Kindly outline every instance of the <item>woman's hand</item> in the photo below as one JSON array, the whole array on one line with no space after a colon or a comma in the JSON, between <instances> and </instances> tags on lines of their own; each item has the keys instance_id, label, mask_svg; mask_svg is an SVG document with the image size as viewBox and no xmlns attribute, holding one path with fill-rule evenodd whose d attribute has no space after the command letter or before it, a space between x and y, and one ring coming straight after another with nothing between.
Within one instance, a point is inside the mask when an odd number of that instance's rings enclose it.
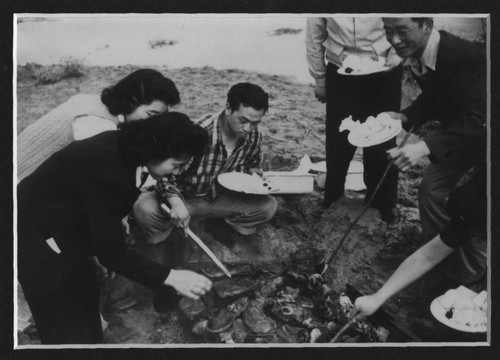
<instances>
[{"instance_id":1,"label":"woman's hand","mask_svg":"<svg viewBox=\"0 0 500 360\"><path fill-rule=\"evenodd\" d=\"M364 317L369 316L376 312L383 303L375 294L373 295L363 296L356 299L354 305L359 312L356 317Z\"/></svg>"},{"instance_id":2,"label":"woman's hand","mask_svg":"<svg viewBox=\"0 0 500 360\"><path fill-rule=\"evenodd\" d=\"M178 293L194 300L198 300L200 296L204 295L212 288L212 283L209 279L204 276L189 270L176 270L172 269L164 284L165 285L173 287Z\"/></svg>"}]
</instances>

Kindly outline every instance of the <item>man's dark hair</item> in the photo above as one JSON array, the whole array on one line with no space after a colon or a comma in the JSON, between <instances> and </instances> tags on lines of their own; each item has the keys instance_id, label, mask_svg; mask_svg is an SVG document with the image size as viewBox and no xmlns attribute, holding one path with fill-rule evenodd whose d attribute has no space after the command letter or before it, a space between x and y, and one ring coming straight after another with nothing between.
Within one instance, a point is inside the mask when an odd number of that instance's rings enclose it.
<instances>
[{"instance_id":1,"label":"man's dark hair","mask_svg":"<svg viewBox=\"0 0 500 360\"><path fill-rule=\"evenodd\" d=\"M418 23L419 27L423 27L424 24L427 24L431 29L433 26L433 18L431 17L425 17L413 18L412 16L411 21Z\"/></svg>"},{"instance_id":2,"label":"man's dark hair","mask_svg":"<svg viewBox=\"0 0 500 360\"><path fill-rule=\"evenodd\" d=\"M163 161L169 158L178 158L202 155L208 143L208 132L200 126L193 123L186 114L175 112L171 112L152 116L144 120L125 123L119 132L119 145L121 150L128 162L135 166L140 165L144 165L150 161Z\"/></svg>"},{"instance_id":3,"label":"man's dark hair","mask_svg":"<svg viewBox=\"0 0 500 360\"><path fill-rule=\"evenodd\" d=\"M170 106L180 103L180 95L173 81L167 78L157 71L150 69L140 69L130 74L114 85L106 88L102 91L101 100L107 107L110 113L114 115L124 114L123 115L129 114L135 110L138 106L147 105L156 100L159 100Z\"/></svg>"},{"instance_id":4,"label":"man's dark hair","mask_svg":"<svg viewBox=\"0 0 500 360\"><path fill-rule=\"evenodd\" d=\"M260 86L250 83L247 82L243 83L239 83L232 86L229 91L227 97L227 102L232 112L237 111L241 105L247 107L251 107L257 110L264 110L264 114L267 111L269 106L268 101L269 96Z\"/></svg>"}]
</instances>

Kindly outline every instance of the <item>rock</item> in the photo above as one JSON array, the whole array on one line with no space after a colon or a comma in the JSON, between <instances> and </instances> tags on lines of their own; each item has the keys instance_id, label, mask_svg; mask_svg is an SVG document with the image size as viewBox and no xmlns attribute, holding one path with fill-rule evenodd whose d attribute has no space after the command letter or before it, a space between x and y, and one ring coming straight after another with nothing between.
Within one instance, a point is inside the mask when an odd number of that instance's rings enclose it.
<instances>
[{"instance_id":1,"label":"rock","mask_svg":"<svg viewBox=\"0 0 500 360\"><path fill-rule=\"evenodd\" d=\"M278 288L282 286L284 282L284 278L282 276L278 276L278 277L271 278L267 278L261 281L257 290L256 291L256 295L262 297L267 298L272 296L276 293Z\"/></svg>"},{"instance_id":2,"label":"rock","mask_svg":"<svg viewBox=\"0 0 500 360\"><path fill-rule=\"evenodd\" d=\"M243 321L244 320L237 318L233 323L234 333L233 338L236 343L243 343L247 337L250 331Z\"/></svg>"},{"instance_id":3,"label":"rock","mask_svg":"<svg viewBox=\"0 0 500 360\"><path fill-rule=\"evenodd\" d=\"M234 315L227 309L221 309L218 314L210 318L207 325L207 331L214 333L220 333L227 330L232 324L234 319Z\"/></svg>"},{"instance_id":4,"label":"rock","mask_svg":"<svg viewBox=\"0 0 500 360\"><path fill-rule=\"evenodd\" d=\"M204 312L207 308L201 299L197 300L195 300L185 297L183 297L179 302L179 307L182 313L187 317L192 319Z\"/></svg>"},{"instance_id":5,"label":"rock","mask_svg":"<svg viewBox=\"0 0 500 360\"><path fill-rule=\"evenodd\" d=\"M234 278L225 279L214 283L213 287L218 296L222 298L236 296L255 289L257 285L256 281L250 278L246 277L232 277Z\"/></svg>"},{"instance_id":6,"label":"rock","mask_svg":"<svg viewBox=\"0 0 500 360\"><path fill-rule=\"evenodd\" d=\"M227 309L233 314L235 318L240 316L248 307L249 303L249 298L247 297L242 297L237 300L228 306Z\"/></svg>"},{"instance_id":7,"label":"rock","mask_svg":"<svg viewBox=\"0 0 500 360\"><path fill-rule=\"evenodd\" d=\"M248 309L244 312L243 317L244 322L254 333L259 334L268 334L273 333L276 329L276 322L265 315L262 308L263 304L256 300L252 300L249 305Z\"/></svg>"}]
</instances>

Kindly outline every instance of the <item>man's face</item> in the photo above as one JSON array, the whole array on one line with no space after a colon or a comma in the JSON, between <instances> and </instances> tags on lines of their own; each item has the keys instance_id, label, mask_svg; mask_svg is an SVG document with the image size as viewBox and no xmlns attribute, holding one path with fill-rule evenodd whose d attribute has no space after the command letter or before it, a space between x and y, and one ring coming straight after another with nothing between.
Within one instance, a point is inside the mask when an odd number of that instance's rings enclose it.
<instances>
[{"instance_id":1,"label":"man's face","mask_svg":"<svg viewBox=\"0 0 500 360\"><path fill-rule=\"evenodd\" d=\"M430 26L424 22L424 24L420 27L418 23L411 20L411 18L383 18L385 32L387 39L392 45L399 56L405 58L412 56L417 58L420 57L424 50L432 30Z\"/></svg>"},{"instance_id":2,"label":"man's face","mask_svg":"<svg viewBox=\"0 0 500 360\"><path fill-rule=\"evenodd\" d=\"M225 112L226 112L227 123L230 131L239 138L243 138L247 136L251 131L257 128L264 114L264 110L258 110L251 107L247 107L243 105L240 105L239 109L232 112L228 104L227 103Z\"/></svg>"}]
</instances>

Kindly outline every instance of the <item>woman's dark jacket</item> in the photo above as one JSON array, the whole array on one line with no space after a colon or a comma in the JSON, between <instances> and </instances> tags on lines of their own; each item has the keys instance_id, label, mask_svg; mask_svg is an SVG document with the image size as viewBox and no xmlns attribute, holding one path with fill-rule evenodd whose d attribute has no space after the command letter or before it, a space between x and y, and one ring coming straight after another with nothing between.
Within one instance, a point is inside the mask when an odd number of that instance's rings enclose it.
<instances>
[{"instance_id":1,"label":"woman's dark jacket","mask_svg":"<svg viewBox=\"0 0 500 360\"><path fill-rule=\"evenodd\" d=\"M130 164L119 149L118 143L119 131L109 131L85 140L74 142L56 153L47 160L33 173L18 185L18 277L26 296L43 296L48 295L68 279L72 271L79 262L84 261L91 255L96 255L102 264L112 271L152 288L160 287L169 274L170 270L128 249L125 243L121 220L129 211L140 193L136 186L136 164ZM46 241L51 238L52 237L60 250L59 254L50 248Z\"/></svg>"}]
</instances>

